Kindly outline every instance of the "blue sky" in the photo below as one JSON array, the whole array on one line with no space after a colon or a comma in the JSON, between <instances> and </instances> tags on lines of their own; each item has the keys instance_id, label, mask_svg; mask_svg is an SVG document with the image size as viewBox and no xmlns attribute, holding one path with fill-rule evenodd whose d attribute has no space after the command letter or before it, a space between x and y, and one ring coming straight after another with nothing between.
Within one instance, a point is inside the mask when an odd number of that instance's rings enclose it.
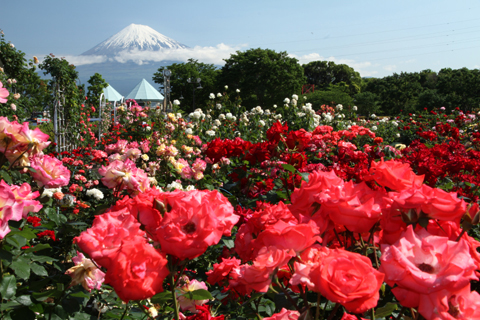
<instances>
[{"instance_id":1,"label":"blue sky","mask_svg":"<svg viewBox=\"0 0 480 320\"><path fill-rule=\"evenodd\" d=\"M203 62L219 64L232 52L254 48L264 48L287 52L304 63L316 60L331 60L337 63L346 63L364 76L382 77L393 73L420 71L426 69L437 71L443 68L480 68L480 4L478 0L464 1L424 0L384 1L373 0L351 1L297 1L275 0L211 1L185 0L167 1L85 0L81 1L55 0L40 1L20 0L3 2L1 9L0 27L5 33L5 38L30 57L35 55L40 58L50 53L75 61L74 57L88 50L132 23L147 25L161 33L193 48L199 52L194 57ZM212 48L207 55L205 48Z\"/></svg>"}]
</instances>

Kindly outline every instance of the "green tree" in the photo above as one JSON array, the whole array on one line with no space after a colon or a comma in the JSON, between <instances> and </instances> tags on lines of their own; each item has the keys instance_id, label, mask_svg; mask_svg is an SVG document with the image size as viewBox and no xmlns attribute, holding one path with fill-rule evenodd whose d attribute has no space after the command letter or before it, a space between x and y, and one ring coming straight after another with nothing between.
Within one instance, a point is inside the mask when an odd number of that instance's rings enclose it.
<instances>
[{"instance_id":1,"label":"green tree","mask_svg":"<svg viewBox=\"0 0 480 320\"><path fill-rule=\"evenodd\" d=\"M89 104L96 106L99 104L99 100L101 95L106 87L108 87L108 84L99 73L95 73L93 76L92 75L88 81L88 83L91 85L87 87L88 91L87 95Z\"/></svg>"},{"instance_id":2,"label":"green tree","mask_svg":"<svg viewBox=\"0 0 480 320\"><path fill-rule=\"evenodd\" d=\"M449 68L445 68L440 70L438 74L437 87L438 93L445 96L447 104L453 107L458 107L465 111L470 111L480 107L480 70L476 69L470 70L466 68L453 70Z\"/></svg>"},{"instance_id":3,"label":"green tree","mask_svg":"<svg viewBox=\"0 0 480 320\"><path fill-rule=\"evenodd\" d=\"M338 88L332 88L328 90L317 90L312 93L307 94L307 101L312 104L312 108L315 110L319 110L321 106L325 104L334 107L338 104L342 104L344 106L353 106L353 98L348 94L342 90Z\"/></svg>"},{"instance_id":4,"label":"green tree","mask_svg":"<svg viewBox=\"0 0 480 320\"><path fill-rule=\"evenodd\" d=\"M242 104L248 107L263 106L268 108L275 104L281 104L285 98L300 90L301 86L305 83L305 79L302 68L297 59L289 57L286 51L278 53L269 49L259 49L251 49L243 52L239 51L227 58L218 82L220 86L227 85L232 89L240 89L242 96Z\"/></svg>"},{"instance_id":5,"label":"green tree","mask_svg":"<svg viewBox=\"0 0 480 320\"><path fill-rule=\"evenodd\" d=\"M360 74L346 64L338 64L338 65L331 61L314 61L303 65L304 73L307 79L307 84L314 84L317 89L327 90L329 86L339 84L343 82L347 86L349 95L353 95L359 93L361 89L362 81Z\"/></svg>"},{"instance_id":6,"label":"green tree","mask_svg":"<svg viewBox=\"0 0 480 320\"><path fill-rule=\"evenodd\" d=\"M64 58L58 59L53 54L49 54L39 66L45 73L53 78L48 83L48 88L51 93L49 97L50 112L50 116L53 117L54 113L53 107L56 101L60 101L59 116L62 120L62 126L64 133L73 137L80 131L80 127L76 125L80 122L81 106L84 102L85 92L84 85L77 87L78 74L74 65L70 64Z\"/></svg>"},{"instance_id":7,"label":"green tree","mask_svg":"<svg viewBox=\"0 0 480 320\"><path fill-rule=\"evenodd\" d=\"M175 63L166 67L159 68L158 72L154 73L153 80L155 83L160 84L160 89L164 94L164 79L163 70L167 69L171 71L170 82L171 93L170 96L171 100L179 99L182 97L180 108L187 112L193 111L193 92L195 89L195 108L205 105L208 98L209 93L214 92L216 87L216 81L220 71L212 64L206 64L194 59L190 59L185 63ZM191 84L186 81L190 78L201 78L201 89L197 89L199 85L197 84Z\"/></svg>"},{"instance_id":8,"label":"green tree","mask_svg":"<svg viewBox=\"0 0 480 320\"><path fill-rule=\"evenodd\" d=\"M380 105L379 96L372 92L367 92L369 91L365 92L362 92L355 95L355 103L358 108L358 114L368 116L368 117L372 114L379 114L381 106Z\"/></svg>"},{"instance_id":9,"label":"green tree","mask_svg":"<svg viewBox=\"0 0 480 320\"><path fill-rule=\"evenodd\" d=\"M47 104L49 93L45 83L36 72L36 65L38 59L27 61L23 52L15 48L14 45L5 41L3 32L0 31L0 66L3 70L3 72L0 71L0 80L3 84L8 89L11 94L8 98L8 102L4 104L0 104L0 115L10 117L15 113L21 121L31 116L32 112L37 111L43 111ZM14 99L14 93L21 94L18 99ZM15 112L11 106L13 103L17 107ZM10 79L11 85L6 81Z\"/></svg>"}]
</instances>

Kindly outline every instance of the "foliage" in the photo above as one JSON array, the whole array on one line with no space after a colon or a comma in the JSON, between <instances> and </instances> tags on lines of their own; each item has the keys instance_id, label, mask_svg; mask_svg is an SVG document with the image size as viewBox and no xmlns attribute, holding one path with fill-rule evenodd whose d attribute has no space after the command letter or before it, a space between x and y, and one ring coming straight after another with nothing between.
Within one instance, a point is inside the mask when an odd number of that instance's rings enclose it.
<instances>
[{"instance_id":1,"label":"foliage","mask_svg":"<svg viewBox=\"0 0 480 320\"><path fill-rule=\"evenodd\" d=\"M3 72L0 71L0 80L9 90L12 94L8 97L8 103L0 105L0 114L11 117L14 113L22 120L31 116L34 111L42 111L46 108L47 104L48 93L45 81L40 79L36 71L36 64L38 60L36 57L28 62L25 58L25 53L19 50L11 43L5 41L3 31L0 31L0 66L3 70ZM16 111L11 108L13 103L16 107ZM18 98L14 97L14 93L19 94Z\"/></svg>"},{"instance_id":2,"label":"foliage","mask_svg":"<svg viewBox=\"0 0 480 320\"><path fill-rule=\"evenodd\" d=\"M304 72L308 84L314 84L316 89L324 90L329 88L332 85L340 84L342 82L346 84L348 94L353 95L360 92L362 80L359 73L352 68L345 64L336 64L332 61L314 61L303 65Z\"/></svg>"},{"instance_id":3,"label":"foliage","mask_svg":"<svg viewBox=\"0 0 480 320\"><path fill-rule=\"evenodd\" d=\"M194 59L190 59L185 63L174 63L166 67L159 68L153 77L153 81L159 85L163 93L165 91L163 70L167 69L171 71L170 81L171 95L171 100L182 100L181 109L186 112L190 112L194 110L193 105L193 92L195 92L195 106L203 106L208 100L208 93L215 92L217 78L220 72L213 64L206 64ZM186 81L192 78L194 79L201 78L201 89L198 89L199 84L196 82L191 84Z\"/></svg>"},{"instance_id":4,"label":"foliage","mask_svg":"<svg viewBox=\"0 0 480 320\"><path fill-rule=\"evenodd\" d=\"M350 95L341 89L333 87L335 88L325 90L325 91L320 90L316 90L312 93L307 94L307 100L313 105L313 109L319 110L321 105L334 105L341 104L345 106L353 106L354 102Z\"/></svg>"},{"instance_id":5,"label":"foliage","mask_svg":"<svg viewBox=\"0 0 480 320\"><path fill-rule=\"evenodd\" d=\"M89 104L96 106L98 106L100 97L104 90L104 89L108 87L108 84L99 73L95 73L95 74L91 76L87 83L91 84L87 87L88 90L87 95Z\"/></svg>"},{"instance_id":6,"label":"foliage","mask_svg":"<svg viewBox=\"0 0 480 320\"><path fill-rule=\"evenodd\" d=\"M355 100L355 103L359 109L359 114L367 116L369 118L371 114L379 114L380 108L379 96L372 92L366 91L367 92L362 92L357 94L354 96Z\"/></svg>"},{"instance_id":7,"label":"foliage","mask_svg":"<svg viewBox=\"0 0 480 320\"><path fill-rule=\"evenodd\" d=\"M265 108L269 108L275 104L281 104L284 98L290 96L291 92L297 92L305 82L305 78L303 73L303 69L299 64L297 59L289 57L286 51L278 53L269 49L258 49L250 49L244 52L238 51L225 61L218 83L222 85L226 85L232 89L239 89L243 97L243 104L248 108L252 108L259 105Z\"/></svg>"},{"instance_id":8,"label":"foliage","mask_svg":"<svg viewBox=\"0 0 480 320\"><path fill-rule=\"evenodd\" d=\"M56 103L60 103L60 108L63 114L63 119L68 126L66 129L70 135L75 135L81 130L76 124L80 123L81 113L81 108L84 101L85 93L84 85L77 87L78 73L75 69L75 66L68 63L68 61L63 58L56 58L52 53L43 60L43 62L38 66L43 70L45 75L51 76L52 78L48 83L48 88L51 95L48 101L50 115L52 118L54 112L53 107Z\"/></svg>"}]
</instances>

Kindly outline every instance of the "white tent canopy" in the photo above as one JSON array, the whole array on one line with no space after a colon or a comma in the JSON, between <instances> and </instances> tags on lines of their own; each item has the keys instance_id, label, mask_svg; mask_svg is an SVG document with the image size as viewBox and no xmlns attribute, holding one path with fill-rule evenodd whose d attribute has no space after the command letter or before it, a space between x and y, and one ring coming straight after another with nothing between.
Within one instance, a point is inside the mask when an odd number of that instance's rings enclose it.
<instances>
[{"instance_id":1,"label":"white tent canopy","mask_svg":"<svg viewBox=\"0 0 480 320\"><path fill-rule=\"evenodd\" d=\"M105 88L103 92L105 96L106 99L111 102L118 101L122 100L123 96L111 86L109 84L108 87Z\"/></svg>"},{"instance_id":2,"label":"white tent canopy","mask_svg":"<svg viewBox=\"0 0 480 320\"><path fill-rule=\"evenodd\" d=\"M164 100L164 99L163 95L158 92L153 86L144 79L142 79L138 85L127 95L126 99L134 99L138 102L141 101L145 102L149 101L154 102L160 102Z\"/></svg>"}]
</instances>

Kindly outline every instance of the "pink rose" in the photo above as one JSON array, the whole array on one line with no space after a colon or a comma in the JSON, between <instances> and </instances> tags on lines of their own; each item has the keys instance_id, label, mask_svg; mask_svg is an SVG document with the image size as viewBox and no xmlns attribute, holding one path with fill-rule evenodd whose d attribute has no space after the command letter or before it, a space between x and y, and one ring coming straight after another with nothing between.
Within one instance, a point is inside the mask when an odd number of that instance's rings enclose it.
<instances>
[{"instance_id":1,"label":"pink rose","mask_svg":"<svg viewBox=\"0 0 480 320\"><path fill-rule=\"evenodd\" d=\"M40 202L32 199L37 198L40 194L38 191L32 192L31 187L28 183L24 183L20 186L12 185L11 190L13 193L17 202L23 206L23 218L27 217L28 213L33 212L38 212L44 206L40 204ZM0 184L5 183L3 180Z\"/></svg>"},{"instance_id":2,"label":"pink rose","mask_svg":"<svg viewBox=\"0 0 480 320\"><path fill-rule=\"evenodd\" d=\"M300 314L298 311L288 310L284 308L282 308L282 310L278 313L274 314L270 317L262 318L265 320L296 320L299 318Z\"/></svg>"},{"instance_id":3,"label":"pink rose","mask_svg":"<svg viewBox=\"0 0 480 320\"><path fill-rule=\"evenodd\" d=\"M346 313L345 312L340 320L358 320L358 318L354 315ZM359 319L366 320L365 318L361 318Z\"/></svg>"},{"instance_id":4,"label":"pink rose","mask_svg":"<svg viewBox=\"0 0 480 320\"><path fill-rule=\"evenodd\" d=\"M347 311L360 314L376 306L379 298L379 291L384 279L384 274L373 268L370 260L364 256L340 249L334 249L325 257L319 265L311 270L310 277L315 286L316 290L329 300L343 305Z\"/></svg>"},{"instance_id":5,"label":"pink rose","mask_svg":"<svg viewBox=\"0 0 480 320\"><path fill-rule=\"evenodd\" d=\"M72 277L72 281L70 286L74 286L78 284L82 284L83 288L89 292L93 289L100 289L105 277L105 273L98 269L91 260L86 258L83 254L77 251L77 256L72 259L75 264L76 265L68 270L64 273Z\"/></svg>"},{"instance_id":6,"label":"pink rose","mask_svg":"<svg viewBox=\"0 0 480 320\"><path fill-rule=\"evenodd\" d=\"M318 227L312 222L306 224L290 225L280 222L276 224L283 227L277 229L272 227L262 232L257 238L254 244L254 252L256 253L264 247L269 246L274 246L280 249L287 250L293 250L297 255L317 242L319 243L322 241L319 235Z\"/></svg>"},{"instance_id":7,"label":"pink rose","mask_svg":"<svg viewBox=\"0 0 480 320\"><path fill-rule=\"evenodd\" d=\"M314 245L301 253L299 261L294 261L294 269L295 271L290 280L290 284L295 285L306 285L309 289L318 293L318 289L316 289L315 284L311 281L310 273L312 269L319 266L324 258L328 255L330 251L328 248L318 245Z\"/></svg>"},{"instance_id":8,"label":"pink rose","mask_svg":"<svg viewBox=\"0 0 480 320\"><path fill-rule=\"evenodd\" d=\"M221 284L225 281L228 281L228 276L231 271L235 268L240 266L241 261L233 257L228 259L222 258L222 263L215 263L212 270L207 271L206 274L208 276L207 281L209 284L213 285L217 283Z\"/></svg>"},{"instance_id":9,"label":"pink rose","mask_svg":"<svg viewBox=\"0 0 480 320\"><path fill-rule=\"evenodd\" d=\"M0 82L0 103L5 103L9 100L7 98L9 95L9 91L5 88L3 86L2 82Z\"/></svg>"},{"instance_id":10,"label":"pink rose","mask_svg":"<svg viewBox=\"0 0 480 320\"><path fill-rule=\"evenodd\" d=\"M40 187L44 186L47 188L56 188L68 185L70 180L71 172L63 165L62 161L50 156L46 155L37 155L30 158L30 163L35 172L29 171L32 177L33 177Z\"/></svg>"},{"instance_id":11,"label":"pink rose","mask_svg":"<svg viewBox=\"0 0 480 320\"><path fill-rule=\"evenodd\" d=\"M16 135L15 133L15 138L17 143L15 147L22 151L28 150L30 156L32 156L39 153L48 146L52 142L48 141L51 137L49 135L44 133L38 128L31 130L27 121L22 124L22 128Z\"/></svg>"},{"instance_id":12,"label":"pink rose","mask_svg":"<svg viewBox=\"0 0 480 320\"><path fill-rule=\"evenodd\" d=\"M184 276L180 283L184 282L183 285L179 285L179 287L177 287L176 294L179 305L182 311L189 310L187 311L196 312L196 306L200 306L203 305L209 301L208 299L200 300L190 300L187 295L190 292L197 290L203 289L208 291L208 288L205 283L195 280L189 280L188 277Z\"/></svg>"},{"instance_id":13,"label":"pink rose","mask_svg":"<svg viewBox=\"0 0 480 320\"><path fill-rule=\"evenodd\" d=\"M257 265L251 265L245 264L235 268L234 268L230 274L231 278L229 281L230 286L236 290L240 295L249 295L252 291L261 292L268 292L268 290L272 280L271 268L262 267Z\"/></svg>"},{"instance_id":14,"label":"pink rose","mask_svg":"<svg viewBox=\"0 0 480 320\"><path fill-rule=\"evenodd\" d=\"M480 296L478 292L470 292L470 286L468 285L456 291L446 289L434 292L428 295L421 295L418 311L421 315L427 319L449 319L453 320L458 319L480 319Z\"/></svg>"},{"instance_id":15,"label":"pink rose","mask_svg":"<svg viewBox=\"0 0 480 320\"><path fill-rule=\"evenodd\" d=\"M208 247L218 243L222 235L230 236L231 230L238 220L240 216L235 215L233 208L226 198L217 191L205 191L193 190L188 192L180 191L162 193L157 200L167 209L164 215L159 227L152 236L157 241L161 244L162 251L176 256L181 259L192 259L204 253Z\"/></svg>"},{"instance_id":16,"label":"pink rose","mask_svg":"<svg viewBox=\"0 0 480 320\"><path fill-rule=\"evenodd\" d=\"M471 280L477 280L475 273L476 265L469 252L469 247L466 241L462 238L459 242L451 241L447 237L433 236L424 229L420 229L415 233L411 225L410 225L400 239L394 245L381 245L382 253L380 271L385 272L385 282L391 286L397 285L392 291L403 306L412 308L418 306L420 294L428 294L445 289L453 291L458 290L469 284Z\"/></svg>"},{"instance_id":17,"label":"pink rose","mask_svg":"<svg viewBox=\"0 0 480 320\"><path fill-rule=\"evenodd\" d=\"M144 192L150 187L150 182L146 173L142 170L136 167L135 163L132 160L128 159L123 162L119 160L115 160L107 166L103 166L99 169L99 173L103 176L102 181L107 187L112 189L116 188L120 188L120 190L126 189L133 193Z\"/></svg>"},{"instance_id":18,"label":"pink rose","mask_svg":"<svg viewBox=\"0 0 480 320\"><path fill-rule=\"evenodd\" d=\"M302 216L309 217L313 216L315 212L320 208L315 205L315 201L314 197L319 193L325 190L340 186L344 184L344 181L336 175L333 170L329 172L318 171L312 172L309 176L308 182L302 181L301 187L293 192L291 196L291 205L288 207L295 217L300 220Z\"/></svg>"},{"instance_id":19,"label":"pink rose","mask_svg":"<svg viewBox=\"0 0 480 320\"><path fill-rule=\"evenodd\" d=\"M348 182L332 188L316 195L314 198L321 206L320 212L322 217L327 217L337 224L343 226L352 232L364 233L369 232L372 227L379 221L382 208L386 206L383 199L386 194L384 190L373 190L368 187L365 182L358 184L354 184L352 180ZM315 216L313 220L319 220Z\"/></svg>"},{"instance_id":20,"label":"pink rose","mask_svg":"<svg viewBox=\"0 0 480 320\"><path fill-rule=\"evenodd\" d=\"M423 183L424 175L419 176L415 174L409 164L400 162L395 160L390 160L385 162L382 157L381 162L372 162L370 172L377 183L382 186L387 187L394 191L400 191L413 188L419 188Z\"/></svg>"},{"instance_id":21,"label":"pink rose","mask_svg":"<svg viewBox=\"0 0 480 320\"><path fill-rule=\"evenodd\" d=\"M398 194L391 193L394 201L393 207L405 210L412 209L416 210L418 213L421 211L426 214L429 218L447 221L459 220L466 213L466 202L458 198L456 192L449 193L437 188L432 188L426 185L422 185L420 188L404 190Z\"/></svg>"},{"instance_id":22,"label":"pink rose","mask_svg":"<svg viewBox=\"0 0 480 320\"><path fill-rule=\"evenodd\" d=\"M15 194L12 192L11 187L2 180L0 183L0 239L3 239L10 231L8 223L9 220L18 221L22 219L23 211L23 205L16 201Z\"/></svg>"}]
</instances>

